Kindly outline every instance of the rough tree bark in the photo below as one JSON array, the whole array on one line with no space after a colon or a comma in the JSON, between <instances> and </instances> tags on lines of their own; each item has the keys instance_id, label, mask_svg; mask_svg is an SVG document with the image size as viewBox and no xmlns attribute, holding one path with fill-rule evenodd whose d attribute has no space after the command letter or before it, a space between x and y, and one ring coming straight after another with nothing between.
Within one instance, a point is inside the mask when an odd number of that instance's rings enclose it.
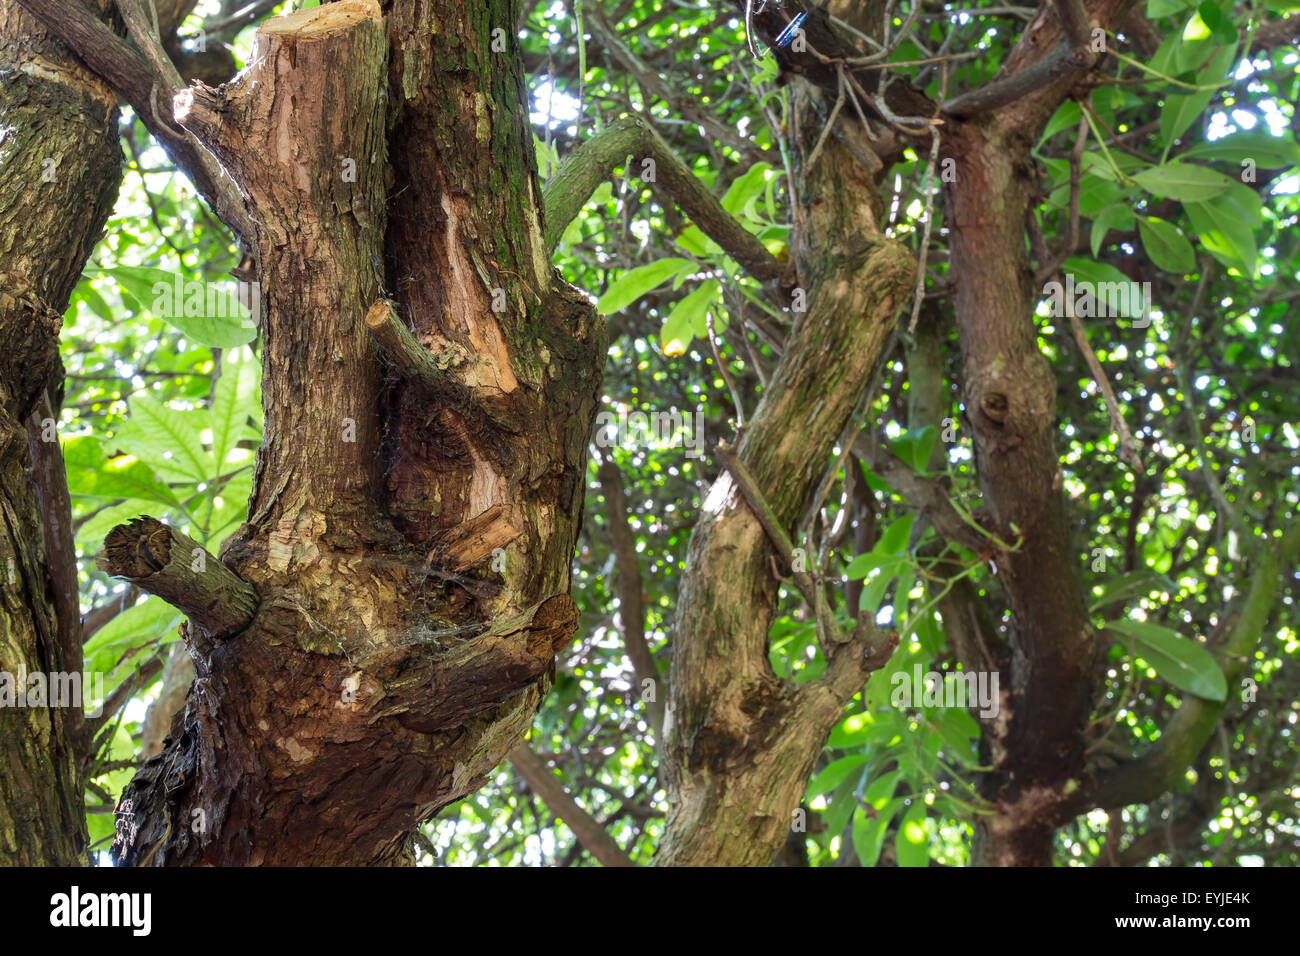
<instances>
[{"instance_id":1,"label":"rough tree bark","mask_svg":"<svg viewBox=\"0 0 1300 956\"><path fill-rule=\"evenodd\" d=\"M62 313L113 206L121 179L117 100L110 88L77 62L43 26L13 2L0 2L0 409L0 566L6 569L0 607L0 670L14 678L36 672L80 672L82 661L75 558L62 456L53 432L64 377L57 349ZM0 707L0 865L74 865L85 861L86 832L82 791L87 726L78 707Z\"/></svg>"},{"instance_id":2,"label":"rough tree bark","mask_svg":"<svg viewBox=\"0 0 1300 956\"><path fill-rule=\"evenodd\" d=\"M654 859L657 865L768 865L780 850L820 749L849 699L887 659L896 641L866 625L848 637L823 629L823 648L830 662L823 678L801 685L775 677L768 658L768 634L778 597L771 534L731 472L723 471L708 494L690 544L679 597L662 766L671 804L665 834ZM878 223L882 205L873 172L854 156L875 154L862 130L844 127L854 149L829 136L812 162L821 127L814 107L806 102L797 106L805 132L795 151L804 160L797 171L798 272L807 305L786 342L782 359L738 446L738 458L779 527L787 534L803 515L860 400L914 282L915 262L905 247L884 237Z\"/></svg>"},{"instance_id":3,"label":"rough tree bark","mask_svg":"<svg viewBox=\"0 0 1300 956\"><path fill-rule=\"evenodd\" d=\"M580 518L585 456L604 354L603 326L585 298L554 274L544 245L512 3L459 4L345 0L264 24L250 70L218 90L197 83L177 96L172 116L220 160L248 211L263 303L264 434L247 521L218 558L178 563L155 524L115 529L108 567L187 610L185 636L198 677L162 753L148 762L122 795L114 857L125 864L388 863L407 859L410 829L439 808L475 790L522 736L549 681L554 656L574 635L568 569ZM249 592L256 600L245 626L232 632L228 623L246 611Z\"/></svg>"},{"instance_id":4,"label":"rough tree bark","mask_svg":"<svg viewBox=\"0 0 1300 956\"><path fill-rule=\"evenodd\" d=\"M959 98L949 105L941 156L955 160L955 181L946 185L951 266L956 284L955 307L963 365L963 389L984 506L999 539L1019 546L993 555L995 571L1009 602L1012 620L1010 695L996 724L986 728L995 769L982 783L997 812L979 821L973 856L977 862L1000 865L1045 865L1051 862L1051 836L1066 818L1060 811L1067 784L1083 767L1083 736L1092 703L1091 672L1098 641L1086 607L1077 551L1072 545L1056 442L1056 380L1038 344L1033 312L1035 291L1024 239L1031 194L1031 149L1045 123L1095 57L1082 43L1090 19L1106 27L1122 14L1128 3L1105 1L1085 10L1078 0L1040 9L989 90ZM1065 27L1082 22L1067 42Z\"/></svg>"}]
</instances>

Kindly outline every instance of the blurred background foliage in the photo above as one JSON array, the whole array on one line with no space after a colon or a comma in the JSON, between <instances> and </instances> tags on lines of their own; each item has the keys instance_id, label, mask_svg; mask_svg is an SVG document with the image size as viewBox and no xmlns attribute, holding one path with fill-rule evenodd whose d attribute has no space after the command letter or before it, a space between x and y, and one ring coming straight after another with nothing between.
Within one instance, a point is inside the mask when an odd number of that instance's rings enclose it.
<instances>
[{"instance_id":1,"label":"blurred background foliage","mask_svg":"<svg viewBox=\"0 0 1300 956\"><path fill-rule=\"evenodd\" d=\"M1072 153L1078 166L1079 248L1065 267L1080 279L1150 282L1151 326L1084 318L1087 341L1106 371L1146 465L1139 473L1122 457L1103 399L1068 326L1039 306L1039 341L1058 379L1059 450L1080 562L1106 646L1089 748L1095 764L1124 760L1154 740L1185 692L1229 699L1218 733L1176 790L1151 804L1083 816L1056 836L1060 864L1293 865L1299 862L1300 658L1294 573L1253 658L1254 688L1226 687L1203 645L1223 628L1226 603L1244 587L1241 558L1251 537L1296 507L1300 405L1294 361L1300 337L1296 126L1300 60L1292 44L1258 45L1259 23L1281 17L1293 2L1146 0L1130 34L1112 35L1104 80L1061 107L1035 151L1039 198L1028 233L1055 244L1070 231ZM554 261L563 276L598 299L611 327L603 412L700 412L706 455L693 458L673 435L593 435L586 517L572 573L581 622L527 744L638 864L651 859L666 811L655 750L686 544L718 465L707 449L734 435L738 410L755 408L793 317L681 214L635 162L602 185L564 234ZM115 214L69 307L62 343L67 382L60 428L74 506L89 670L107 673L108 692L129 681L129 701L103 734L87 798L92 842L106 850L115 800L138 758L143 724L179 621L175 610L105 577L93 560L109 527L138 514L156 515L213 549L243 520L261 422L257 331L245 311L167 308L152 284L160 278L232 289L240 259L229 235L128 110L120 133L129 165ZM953 667L939 600L953 572L937 573L933 530L855 454L827 488L816 524L831 573L843 576L841 616L858 607L905 634L898 653L853 702L827 744L782 861L797 865L960 865L968 862L972 818L985 810L973 784L985 760L976 720L962 708L890 705L892 674ZM789 257L791 167L784 148L789 90L770 55L757 60L747 48L743 9L717 0L549 0L524 8L519 25L542 179L580 142L629 112L647 115L677 155L779 259ZM908 335L897 336L868 394L863 433L914 471L947 473L953 499L971 513L980 499L964 426L938 170L912 153L884 177L890 234L918 248L928 191L935 206L920 331L941 347L940 413L920 424L909 409ZM506 763L483 790L422 826L423 865L592 865L573 833ZM915 13L913 32L892 54L893 71L936 101L993 77L1034 8L901 0L883 13L897 29ZM823 666L807 607L791 589L771 632L771 664L779 676L806 680ZM227 44L242 65L253 28L227 20L241 4L204 0L181 30L187 43ZM956 555L994 627L1008 627L1005 599L977 554ZM661 675L654 685L638 679L625 648L629 640L645 641Z\"/></svg>"}]
</instances>

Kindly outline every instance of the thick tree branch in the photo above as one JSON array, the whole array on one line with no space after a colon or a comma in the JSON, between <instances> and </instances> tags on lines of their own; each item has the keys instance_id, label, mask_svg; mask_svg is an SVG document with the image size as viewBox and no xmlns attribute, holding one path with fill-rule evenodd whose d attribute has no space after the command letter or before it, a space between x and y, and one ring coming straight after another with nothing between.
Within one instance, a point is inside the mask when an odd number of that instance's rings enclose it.
<instances>
[{"instance_id":1,"label":"thick tree branch","mask_svg":"<svg viewBox=\"0 0 1300 956\"><path fill-rule=\"evenodd\" d=\"M870 441L867 433L859 433L854 440L854 453L866 461L873 472L898 492L910 507L929 518L936 531L946 539L978 555L989 543L963 520L951 503L945 485L940 479L922 476L884 449Z\"/></svg>"},{"instance_id":2,"label":"thick tree branch","mask_svg":"<svg viewBox=\"0 0 1300 956\"><path fill-rule=\"evenodd\" d=\"M539 757L524 743L510 752L511 763L533 793L537 795L555 815L567 825L582 846L604 866L630 867L635 865L604 827L569 795L559 780Z\"/></svg>"},{"instance_id":3,"label":"thick tree branch","mask_svg":"<svg viewBox=\"0 0 1300 956\"><path fill-rule=\"evenodd\" d=\"M993 81L987 85L945 102L941 109L945 115L961 119L968 119L997 110L1019 100L1037 90L1088 65L1088 61L1080 62L1076 53L1067 43L1061 43L1048 55L1016 73Z\"/></svg>"},{"instance_id":4,"label":"thick tree branch","mask_svg":"<svg viewBox=\"0 0 1300 956\"><path fill-rule=\"evenodd\" d=\"M554 250L568 225L578 214L598 185L631 156L638 162L647 158L654 160L656 183L662 185L694 223L756 278L765 281L778 278L785 268L758 239L722 208L721 203L677 157L650 124L640 116L631 116L617 121L573 151L543 188L546 248Z\"/></svg>"},{"instance_id":5,"label":"thick tree branch","mask_svg":"<svg viewBox=\"0 0 1300 956\"><path fill-rule=\"evenodd\" d=\"M194 624L212 639L227 639L247 627L258 608L259 598L251 586L190 538L154 518L143 517L115 527L105 538L105 553L101 567L112 575L127 580L184 612Z\"/></svg>"},{"instance_id":6,"label":"thick tree branch","mask_svg":"<svg viewBox=\"0 0 1300 956\"><path fill-rule=\"evenodd\" d=\"M80 0L17 0L132 106L141 121L174 161L187 173L196 188L216 213L246 246L252 247L252 224L238 191L213 158L194 138L173 127L172 102L168 84L129 43L115 34L84 7Z\"/></svg>"},{"instance_id":7,"label":"thick tree branch","mask_svg":"<svg viewBox=\"0 0 1300 956\"><path fill-rule=\"evenodd\" d=\"M48 574L55 601L59 641L65 661L71 669L80 669L82 641L76 554L72 524L70 498L61 447L57 440L45 441L47 425L52 426L55 420L47 395L41 393L26 424L31 465L31 478L37 492L44 527ZM74 718L79 712L73 709Z\"/></svg>"}]
</instances>

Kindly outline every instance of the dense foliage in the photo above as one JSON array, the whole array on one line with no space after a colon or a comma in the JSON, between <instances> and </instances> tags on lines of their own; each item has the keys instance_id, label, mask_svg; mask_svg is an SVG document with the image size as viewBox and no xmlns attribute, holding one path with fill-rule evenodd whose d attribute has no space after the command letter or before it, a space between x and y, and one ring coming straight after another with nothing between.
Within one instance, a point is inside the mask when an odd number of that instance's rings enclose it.
<instances>
[{"instance_id":1,"label":"dense foliage","mask_svg":"<svg viewBox=\"0 0 1300 956\"><path fill-rule=\"evenodd\" d=\"M1050 121L1034 152L1038 199L1028 233L1040 276L1039 343L1056 376L1061 480L1070 501L1075 547L1104 646L1103 699L1088 736L1094 761L1124 761L1155 740L1185 693L1230 701L1216 734L1176 789L1151 804L1084 816L1056 836L1059 863L1296 864L1299 853L1300 654L1294 574L1250 662L1252 684L1229 687L1207 650L1247 582L1241 558L1251 540L1296 508L1300 410L1294 348L1300 342L1297 113L1300 59L1291 43L1259 43L1260 24L1283 17L1288 2L1145 0L1129 31L1107 36L1101 81L1077 91ZM603 426L594 434L582 545L573 562L580 625L528 744L637 863L653 855L665 812L653 716L664 687L637 679L624 648L646 641L664 677L688 539L718 465L710 449L733 436L763 392L793 315L684 216L641 162L629 162L588 203L562 237L555 263L565 277L594 296L611 323ZM213 551L244 517L261 415L256 329L241 311L160 306L156 282L224 282L239 262L229 235L130 114L121 131L130 166L117 209L69 308L62 340L67 383L60 428L73 500L87 625L86 670L106 672L108 693L128 683L130 700L103 733L87 799L92 844L110 838L114 802L137 760L146 706L157 695L180 612L107 578L94 563L106 530L142 512L170 521ZM861 457L849 434L804 530L810 557L843 579L839 616L855 604L904 636L900 650L855 700L832 735L805 797L806 827L794 831L789 859L816 865L968 863L973 818L987 810L973 783L984 765L976 720L962 708L890 705L893 674L952 668L940 601L951 587L973 587L994 626L1006 628L1005 600L984 556L948 546ZM675 153L780 260L791 255L790 164L783 147L791 91L771 55L755 58L747 43L744 7L698 0L557 0L532 7L518 29L529 67L539 167L544 180L576 144L625 114L647 114ZM924 474L946 473L953 504L978 528L979 490L963 416L944 227L943 166L913 151L885 176L889 231L925 255L925 288L863 398L859 438ZM900 38L885 69L937 101L991 79L1035 9L907 0L882 10ZM492 785L425 824L425 863L574 865L592 862L570 831L506 764ZM1149 303L1113 303L1120 318L1077 317L1134 444L1127 449L1069 318L1051 309L1046 285L1065 271L1081 281L1146 283ZM771 634L771 666L779 676L806 681L824 666L807 606L791 586ZM922 340L939 345L941 407L919 407L910 358ZM251 29L205 37L246 57ZM202 3L182 34L222 18L220 4ZM703 455L688 448L695 420L700 415Z\"/></svg>"}]
</instances>

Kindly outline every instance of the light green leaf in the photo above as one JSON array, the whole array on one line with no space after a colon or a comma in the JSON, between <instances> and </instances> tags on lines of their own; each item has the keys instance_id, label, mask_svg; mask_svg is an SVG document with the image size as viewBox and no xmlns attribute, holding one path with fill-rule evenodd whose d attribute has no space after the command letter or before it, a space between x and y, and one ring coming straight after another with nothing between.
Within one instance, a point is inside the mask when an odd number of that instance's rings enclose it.
<instances>
[{"instance_id":1,"label":"light green leaf","mask_svg":"<svg viewBox=\"0 0 1300 956\"><path fill-rule=\"evenodd\" d=\"M131 417L122 427L116 437L121 445L133 444L139 458L144 453L152 453L144 462L162 474L177 473L194 482L210 481L214 471L212 456L203 448L198 424L208 418L200 409L181 411L164 404L142 392L130 397Z\"/></svg>"},{"instance_id":2,"label":"light green leaf","mask_svg":"<svg viewBox=\"0 0 1300 956\"><path fill-rule=\"evenodd\" d=\"M627 271L614 282L597 302L598 311L605 314L615 313L636 301L642 296L684 270L695 268L695 264L688 259L669 257Z\"/></svg>"},{"instance_id":3,"label":"light green leaf","mask_svg":"<svg viewBox=\"0 0 1300 956\"><path fill-rule=\"evenodd\" d=\"M121 457L110 460L106 459L102 442L91 436L77 436L63 441L62 445L70 494L112 500L127 498L156 502L178 509L182 503L172 490L143 462Z\"/></svg>"},{"instance_id":4,"label":"light green leaf","mask_svg":"<svg viewBox=\"0 0 1300 956\"><path fill-rule=\"evenodd\" d=\"M1157 267L1167 272L1182 274L1192 271L1195 267L1195 254L1191 245L1173 225L1156 217L1138 217L1137 222L1144 249Z\"/></svg>"},{"instance_id":5,"label":"light green leaf","mask_svg":"<svg viewBox=\"0 0 1300 956\"><path fill-rule=\"evenodd\" d=\"M852 833L853 844L861 866L866 867L874 867L878 861L884 838L892 819L905 803L904 798L897 798L890 801L874 817L868 814L863 808L859 807L854 815Z\"/></svg>"},{"instance_id":6,"label":"light green leaf","mask_svg":"<svg viewBox=\"0 0 1300 956\"><path fill-rule=\"evenodd\" d=\"M1106 315L1134 318L1140 318L1151 303L1145 303L1141 287L1113 266L1081 258L1072 258L1063 263L1063 271L1074 275L1076 284L1083 282L1091 283L1095 299L1094 316L1104 307Z\"/></svg>"},{"instance_id":7,"label":"light green leaf","mask_svg":"<svg viewBox=\"0 0 1300 956\"><path fill-rule=\"evenodd\" d=\"M912 512L893 521L882 535L879 541L872 550L879 554L898 554L905 549L915 516Z\"/></svg>"},{"instance_id":8,"label":"light green leaf","mask_svg":"<svg viewBox=\"0 0 1300 956\"><path fill-rule=\"evenodd\" d=\"M127 609L107 623L91 637L84 647L84 669L88 672L112 675L120 665L134 658L134 652L154 641L166 643L176 639L174 631L183 618L182 613L156 597L149 597L145 601Z\"/></svg>"},{"instance_id":9,"label":"light green leaf","mask_svg":"<svg viewBox=\"0 0 1300 956\"><path fill-rule=\"evenodd\" d=\"M1133 178L1143 188L1157 196L1183 201L1204 201L1225 192L1231 184L1230 180L1222 174L1202 166L1175 161L1135 173Z\"/></svg>"},{"instance_id":10,"label":"light green leaf","mask_svg":"<svg viewBox=\"0 0 1300 956\"><path fill-rule=\"evenodd\" d=\"M925 828L926 806L918 799L908 809L900 822L896 836L897 862L899 867L923 867L928 865L929 858L928 839Z\"/></svg>"},{"instance_id":11,"label":"light green leaf","mask_svg":"<svg viewBox=\"0 0 1300 956\"><path fill-rule=\"evenodd\" d=\"M1224 265L1236 268L1249 277L1255 276L1257 248L1248 213L1230 196L1217 196L1208 202L1187 202L1184 206L1191 224L1198 234L1201 245Z\"/></svg>"},{"instance_id":12,"label":"light green leaf","mask_svg":"<svg viewBox=\"0 0 1300 956\"><path fill-rule=\"evenodd\" d=\"M891 555L883 555L873 551L858 555L851 561L845 571L846 577L851 580L859 580L864 578L874 570L897 563L896 559Z\"/></svg>"},{"instance_id":13,"label":"light green leaf","mask_svg":"<svg viewBox=\"0 0 1300 956\"><path fill-rule=\"evenodd\" d=\"M893 797L898 786L904 775L904 771L900 769L881 776L872 781L865 790L862 798L863 802L877 811L881 811Z\"/></svg>"},{"instance_id":14,"label":"light green leaf","mask_svg":"<svg viewBox=\"0 0 1300 956\"><path fill-rule=\"evenodd\" d=\"M690 343L703 329L706 313L719 302L720 283L716 280L709 279L677 303L664 321L660 334L661 347L667 356L683 355Z\"/></svg>"},{"instance_id":15,"label":"light green leaf","mask_svg":"<svg viewBox=\"0 0 1300 956\"><path fill-rule=\"evenodd\" d=\"M894 456L905 462L918 472L925 472L930 455L938 436L937 430L933 425L922 428L909 430L891 442L891 449Z\"/></svg>"},{"instance_id":16,"label":"light green leaf","mask_svg":"<svg viewBox=\"0 0 1300 956\"><path fill-rule=\"evenodd\" d=\"M765 188L767 178L766 174L772 167L764 161L755 164L741 176L732 182L721 202L722 208L735 217L739 215L749 202L762 194Z\"/></svg>"},{"instance_id":17,"label":"light green leaf","mask_svg":"<svg viewBox=\"0 0 1300 956\"><path fill-rule=\"evenodd\" d=\"M240 438L244 424L252 414L257 392L259 368L248 349L240 347L223 353L221 374L216 384L210 414L212 437L212 460L215 466L212 478L216 478L223 472L227 457Z\"/></svg>"},{"instance_id":18,"label":"light green leaf","mask_svg":"<svg viewBox=\"0 0 1300 956\"><path fill-rule=\"evenodd\" d=\"M1161 110L1161 137L1167 145L1172 145L1201 115L1217 91L1212 89L1181 93L1172 93L1166 96L1165 103ZM1236 47L1235 43L1218 50L1209 62L1194 75L1197 85L1223 84L1235 59ZM1200 50L1206 50L1209 46L1201 46ZM1176 70L1181 72L1190 67Z\"/></svg>"},{"instance_id":19,"label":"light green leaf","mask_svg":"<svg viewBox=\"0 0 1300 956\"><path fill-rule=\"evenodd\" d=\"M1274 169L1300 165L1300 147L1288 136L1275 136L1261 130L1240 132L1215 140L1196 144L1182 154L1184 158L1201 158L1213 161L1223 161L1238 167L1243 160L1253 160L1260 169Z\"/></svg>"},{"instance_id":20,"label":"light green leaf","mask_svg":"<svg viewBox=\"0 0 1300 956\"><path fill-rule=\"evenodd\" d=\"M1138 655L1148 662L1160 677L1179 689L1213 701L1225 701L1227 693L1226 681L1222 671L1212 656L1201 644L1180 635L1171 629L1151 623L1128 620L1107 622L1107 629L1132 638ZM1128 641L1121 641L1122 646L1127 646Z\"/></svg>"},{"instance_id":21,"label":"light green leaf","mask_svg":"<svg viewBox=\"0 0 1300 956\"><path fill-rule=\"evenodd\" d=\"M1101 587L1101 593L1090 601L1090 611L1095 612L1119 601L1138 596L1144 595L1157 588L1174 593L1177 589L1175 583L1166 576L1149 570L1139 570L1125 573L1106 581Z\"/></svg>"},{"instance_id":22,"label":"light green leaf","mask_svg":"<svg viewBox=\"0 0 1300 956\"><path fill-rule=\"evenodd\" d=\"M149 267L120 266L103 270L118 283L122 291L137 303L139 309L167 322L194 342L207 347L230 348L250 342L256 337L256 329L247 310L239 303L235 283L203 283L196 280L186 281L176 273Z\"/></svg>"},{"instance_id":23,"label":"light green leaf","mask_svg":"<svg viewBox=\"0 0 1300 956\"><path fill-rule=\"evenodd\" d=\"M860 770L870 757L865 752L849 755L835 760L816 775L810 783L805 795L805 801L810 800L835 788L851 774Z\"/></svg>"},{"instance_id":24,"label":"light green leaf","mask_svg":"<svg viewBox=\"0 0 1300 956\"><path fill-rule=\"evenodd\" d=\"M898 560L884 567L879 575L872 579L863 589L859 604L859 610L875 615L883 599L885 592L893 581L908 566L904 561Z\"/></svg>"}]
</instances>

